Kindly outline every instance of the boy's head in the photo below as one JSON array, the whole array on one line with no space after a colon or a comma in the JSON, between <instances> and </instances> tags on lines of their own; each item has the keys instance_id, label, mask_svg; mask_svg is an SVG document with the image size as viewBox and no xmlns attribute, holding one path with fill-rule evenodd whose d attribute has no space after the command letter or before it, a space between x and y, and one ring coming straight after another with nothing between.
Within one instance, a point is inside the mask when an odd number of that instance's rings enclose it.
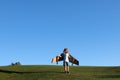
<instances>
[{"instance_id":1,"label":"boy's head","mask_svg":"<svg viewBox=\"0 0 120 80\"><path fill-rule=\"evenodd\" d=\"M68 51L69 53L68 48L64 48L63 52L66 53L68 53Z\"/></svg>"}]
</instances>

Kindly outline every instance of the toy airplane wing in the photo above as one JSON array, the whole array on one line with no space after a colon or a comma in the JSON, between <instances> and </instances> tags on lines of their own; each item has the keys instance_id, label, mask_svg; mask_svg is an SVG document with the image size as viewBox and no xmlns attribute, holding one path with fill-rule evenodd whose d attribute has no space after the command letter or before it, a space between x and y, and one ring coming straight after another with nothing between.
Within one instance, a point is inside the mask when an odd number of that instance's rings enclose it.
<instances>
[{"instance_id":1,"label":"toy airplane wing","mask_svg":"<svg viewBox=\"0 0 120 80\"><path fill-rule=\"evenodd\" d=\"M63 54L60 54L60 55L53 58L52 57L52 61L50 62L54 63L58 63L58 61L63 61ZM70 62L73 64L79 65L79 61L72 56L70 54L69 61Z\"/></svg>"},{"instance_id":2,"label":"toy airplane wing","mask_svg":"<svg viewBox=\"0 0 120 80\"><path fill-rule=\"evenodd\" d=\"M71 62L73 64L79 65L79 61L76 59L71 55L70 54L69 62Z\"/></svg>"},{"instance_id":3,"label":"toy airplane wing","mask_svg":"<svg viewBox=\"0 0 120 80\"><path fill-rule=\"evenodd\" d=\"M63 61L63 57L61 53L60 55L53 58L52 59L51 63L52 62L53 63L57 63L58 65L58 61Z\"/></svg>"}]
</instances>

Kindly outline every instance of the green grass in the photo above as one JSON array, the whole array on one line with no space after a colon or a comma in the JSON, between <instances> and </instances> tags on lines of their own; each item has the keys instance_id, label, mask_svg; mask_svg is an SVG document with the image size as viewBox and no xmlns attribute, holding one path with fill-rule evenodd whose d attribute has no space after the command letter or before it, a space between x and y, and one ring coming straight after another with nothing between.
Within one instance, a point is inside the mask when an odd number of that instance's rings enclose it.
<instances>
[{"instance_id":1,"label":"green grass","mask_svg":"<svg viewBox=\"0 0 120 80\"><path fill-rule=\"evenodd\" d=\"M39 66L35 65L37 66L10 66L0 67L0 80L120 80L120 67L97 67L81 66L80 67L76 66L70 67L70 72L72 73L68 74L63 73L63 67L61 66L46 66L48 65L44 66L44 65Z\"/></svg>"}]
</instances>

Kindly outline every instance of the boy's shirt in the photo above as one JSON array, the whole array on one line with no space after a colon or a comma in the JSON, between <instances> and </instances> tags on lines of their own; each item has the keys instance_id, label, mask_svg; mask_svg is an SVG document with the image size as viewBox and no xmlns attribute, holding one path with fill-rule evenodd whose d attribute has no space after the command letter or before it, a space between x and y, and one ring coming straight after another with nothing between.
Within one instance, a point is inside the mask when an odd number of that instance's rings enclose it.
<instances>
[{"instance_id":1,"label":"boy's shirt","mask_svg":"<svg viewBox=\"0 0 120 80\"><path fill-rule=\"evenodd\" d=\"M68 62L69 62L69 53L65 53L67 54L63 53L63 61Z\"/></svg>"}]
</instances>

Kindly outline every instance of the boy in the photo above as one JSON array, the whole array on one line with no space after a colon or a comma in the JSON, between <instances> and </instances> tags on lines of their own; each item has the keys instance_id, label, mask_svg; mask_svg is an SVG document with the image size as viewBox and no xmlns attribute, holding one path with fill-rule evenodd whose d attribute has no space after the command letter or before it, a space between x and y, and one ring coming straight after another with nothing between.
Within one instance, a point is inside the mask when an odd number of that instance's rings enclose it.
<instances>
[{"instance_id":1,"label":"boy","mask_svg":"<svg viewBox=\"0 0 120 80\"><path fill-rule=\"evenodd\" d=\"M69 60L70 56L69 53L68 48L64 48L63 53L59 56L62 57L63 57L63 64L65 73L70 73L69 70Z\"/></svg>"}]
</instances>

